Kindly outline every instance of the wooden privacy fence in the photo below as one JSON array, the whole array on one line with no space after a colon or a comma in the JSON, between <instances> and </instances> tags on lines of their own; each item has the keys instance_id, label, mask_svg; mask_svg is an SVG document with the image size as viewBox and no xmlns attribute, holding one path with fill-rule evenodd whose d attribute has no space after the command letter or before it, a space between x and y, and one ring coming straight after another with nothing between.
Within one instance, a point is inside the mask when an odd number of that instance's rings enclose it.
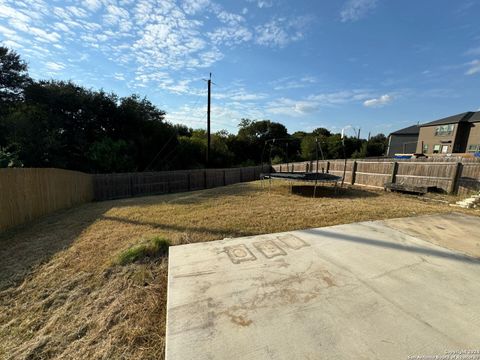
<instances>
[{"instance_id":1,"label":"wooden privacy fence","mask_svg":"<svg viewBox=\"0 0 480 360\"><path fill-rule=\"evenodd\" d=\"M189 191L222 186L242 182L257 180L262 172L262 166L239 168L190 170L138 173L104 174L92 175L74 171L44 168L30 168L0 169L0 231L34 219L52 212L95 200L105 200L137 196ZM382 187L386 181L414 185L435 186L447 192L463 194L480 190L480 161L464 159L460 161L419 160L391 161L381 159L372 161L373 160L348 160L346 164L345 181L350 184ZM275 171L316 171L317 161L273 165ZM319 170L342 176L344 169L344 160L318 161Z\"/></svg>"},{"instance_id":2,"label":"wooden privacy fence","mask_svg":"<svg viewBox=\"0 0 480 360\"><path fill-rule=\"evenodd\" d=\"M46 168L28 168L0 169L0 231L32 220L55 211L95 200L102 200L115 199L135 196L160 194L196 190L221 186L242 182L257 180L262 172L262 166L239 168L173 171L155 172L107 174L99 174L93 175L74 171Z\"/></svg>"},{"instance_id":3,"label":"wooden privacy fence","mask_svg":"<svg viewBox=\"0 0 480 360\"><path fill-rule=\"evenodd\" d=\"M79 172L49 168L9 168L0 170L0 231L31 220L58 210L93 201L93 180L91 175Z\"/></svg>"},{"instance_id":4,"label":"wooden privacy fence","mask_svg":"<svg viewBox=\"0 0 480 360\"><path fill-rule=\"evenodd\" d=\"M318 161L318 170L342 176L345 168L345 183L352 184L379 187L383 187L386 182L418 186L429 186L436 187L448 193L465 194L480 190L480 161L475 159L458 159L454 162L450 159L440 160L421 159L396 161L379 159L371 160L364 159L360 160L346 160L338 160ZM316 171L317 161L273 165L273 170L292 172Z\"/></svg>"},{"instance_id":5,"label":"wooden privacy fence","mask_svg":"<svg viewBox=\"0 0 480 360\"><path fill-rule=\"evenodd\" d=\"M252 167L217 169L186 170L155 172L131 173L107 174L102 174L94 175L95 200L102 200L115 199L135 196L159 194L197 190L228 185L236 183L257 180L262 172L262 166L254 166Z\"/></svg>"}]
</instances>

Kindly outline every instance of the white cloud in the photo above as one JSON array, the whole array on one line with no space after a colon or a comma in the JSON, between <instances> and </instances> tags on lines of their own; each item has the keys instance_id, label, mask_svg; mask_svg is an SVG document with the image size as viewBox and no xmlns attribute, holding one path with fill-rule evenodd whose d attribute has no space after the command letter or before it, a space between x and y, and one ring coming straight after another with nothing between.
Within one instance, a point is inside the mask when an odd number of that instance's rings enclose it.
<instances>
[{"instance_id":1,"label":"white cloud","mask_svg":"<svg viewBox=\"0 0 480 360\"><path fill-rule=\"evenodd\" d=\"M479 47L471 48L464 53L467 55L480 55L480 45Z\"/></svg>"},{"instance_id":2,"label":"white cloud","mask_svg":"<svg viewBox=\"0 0 480 360\"><path fill-rule=\"evenodd\" d=\"M213 131L226 130L232 133L237 131L240 120L245 117L255 119L264 118L264 113L255 109L250 106L245 107L240 103L231 102L231 103L217 105L213 105L211 109L212 116L211 125ZM206 105L185 105L170 112L167 111L166 120L170 122L183 124L193 128L206 128Z\"/></svg>"},{"instance_id":3,"label":"white cloud","mask_svg":"<svg viewBox=\"0 0 480 360\"><path fill-rule=\"evenodd\" d=\"M244 89L239 89L241 90L236 90L232 92L226 92L224 98L228 99L228 100L237 102L254 101L255 101L267 98L267 94L261 93L248 92Z\"/></svg>"},{"instance_id":4,"label":"white cloud","mask_svg":"<svg viewBox=\"0 0 480 360\"><path fill-rule=\"evenodd\" d=\"M299 116L311 113L317 111L319 107L319 103L317 101L307 100L297 100L286 98L280 98L280 99L267 103L266 111L271 114L280 115L295 116Z\"/></svg>"},{"instance_id":5,"label":"white cloud","mask_svg":"<svg viewBox=\"0 0 480 360\"><path fill-rule=\"evenodd\" d=\"M2 45L6 47L16 49L20 49L24 47L20 44L14 41L10 40L3 40L2 43Z\"/></svg>"},{"instance_id":6,"label":"white cloud","mask_svg":"<svg viewBox=\"0 0 480 360\"><path fill-rule=\"evenodd\" d=\"M369 99L364 101L363 104L366 107L381 107L391 102L392 101L392 97L390 95L386 94L379 97L380 98L375 98Z\"/></svg>"},{"instance_id":7,"label":"white cloud","mask_svg":"<svg viewBox=\"0 0 480 360\"><path fill-rule=\"evenodd\" d=\"M86 11L84 9L74 6L69 6L65 8L73 15L73 16L82 18L87 16L88 15Z\"/></svg>"},{"instance_id":8,"label":"white cloud","mask_svg":"<svg viewBox=\"0 0 480 360\"><path fill-rule=\"evenodd\" d=\"M370 92L368 90L358 89L353 90L348 90L326 93L312 94L302 99L281 98L267 103L266 110L269 113L274 114L278 114L296 117L316 112L318 110L323 107L332 107L349 103L354 103L360 101L369 97Z\"/></svg>"},{"instance_id":9,"label":"white cloud","mask_svg":"<svg viewBox=\"0 0 480 360\"><path fill-rule=\"evenodd\" d=\"M16 31L13 30L9 28L5 27L1 25L0 26L0 34L8 38L9 38L13 37L17 35Z\"/></svg>"},{"instance_id":10,"label":"white cloud","mask_svg":"<svg viewBox=\"0 0 480 360\"><path fill-rule=\"evenodd\" d=\"M89 53L96 59L101 57L123 68L114 67L109 78L123 77L128 79L128 86L135 87L153 86L177 94L200 94L200 89L192 85L191 79L224 58L230 47L251 43L272 47L282 47L303 37L307 17L291 17L275 18L263 24L254 18L245 19L244 15L248 13L247 7L239 6L237 12L230 12L214 0L78 0L47 2L43 0L0 0L0 34L3 40L16 47L24 46L27 59L39 58L45 64L50 61L48 69L59 72L58 59L70 63L77 62L82 54ZM244 92L230 92L230 101L247 102L256 100L264 95ZM251 4L262 8L271 7L274 2L265 0L251 0ZM174 72L179 70L187 73L178 79Z\"/></svg>"},{"instance_id":11,"label":"white cloud","mask_svg":"<svg viewBox=\"0 0 480 360\"><path fill-rule=\"evenodd\" d=\"M317 82L316 78L312 76L304 76L299 78L290 77L286 77L278 79L272 82L273 88L275 90L286 90L291 89L304 88Z\"/></svg>"},{"instance_id":12,"label":"white cloud","mask_svg":"<svg viewBox=\"0 0 480 360\"><path fill-rule=\"evenodd\" d=\"M261 8L268 8L273 6L273 1L259 0L257 3L258 7Z\"/></svg>"},{"instance_id":13,"label":"white cloud","mask_svg":"<svg viewBox=\"0 0 480 360\"><path fill-rule=\"evenodd\" d=\"M186 14L193 15L203 10L206 10L210 4L210 0L184 0L182 4L182 7Z\"/></svg>"},{"instance_id":14,"label":"white cloud","mask_svg":"<svg viewBox=\"0 0 480 360\"><path fill-rule=\"evenodd\" d=\"M255 42L261 45L275 47L283 47L290 43L303 38L303 28L306 22L306 18L287 19L285 18L275 18L267 23L255 27L256 35Z\"/></svg>"},{"instance_id":15,"label":"white cloud","mask_svg":"<svg viewBox=\"0 0 480 360\"><path fill-rule=\"evenodd\" d=\"M469 63L468 62L469 68L465 74L468 75L472 75L476 74L480 72L480 60L474 60Z\"/></svg>"},{"instance_id":16,"label":"white cloud","mask_svg":"<svg viewBox=\"0 0 480 360\"><path fill-rule=\"evenodd\" d=\"M91 11L97 11L102 6L102 2L99 0L85 0L81 3L83 3L83 7L84 6Z\"/></svg>"},{"instance_id":17,"label":"white cloud","mask_svg":"<svg viewBox=\"0 0 480 360\"><path fill-rule=\"evenodd\" d=\"M45 65L47 69L54 71L59 71L64 69L65 67L66 66L62 63L56 62L47 62Z\"/></svg>"},{"instance_id":18,"label":"white cloud","mask_svg":"<svg viewBox=\"0 0 480 360\"><path fill-rule=\"evenodd\" d=\"M26 32L30 31L29 30L29 27L28 22L26 22L22 20L14 18L13 18L9 20L9 24L14 28L21 31Z\"/></svg>"},{"instance_id":19,"label":"white cloud","mask_svg":"<svg viewBox=\"0 0 480 360\"><path fill-rule=\"evenodd\" d=\"M246 0L251 3L256 3L259 9L260 8L269 8L273 6L273 1L271 0Z\"/></svg>"},{"instance_id":20,"label":"white cloud","mask_svg":"<svg viewBox=\"0 0 480 360\"><path fill-rule=\"evenodd\" d=\"M341 21L344 22L352 21L356 21L367 15L367 13L375 8L377 4L377 0L348 0L344 5L340 13Z\"/></svg>"},{"instance_id":21,"label":"white cloud","mask_svg":"<svg viewBox=\"0 0 480 360\"><path fill-rule=\"evenodd\" d=\"M19 21L25 22L29 22L30 21L30 17L20 11L6 5L4 5L0 3L0 18L15 19Z\"/></svg>"},{"instance_id":22,"label":"white cloud","mask_svg":"<svg viewBox=\"0 0 480 360\"><path fill-rule=\"evenodd\" d=\"M53 24L54 29L55 29L62 32L69 32L70 30L68 26L61 22L57 22Z\"/></svg>"},{"instance_id":23,"label":"white cloud","mask_svg":"<svg viewBox=\"0 0 480 360\"><path fill-rule=\"evenodd\" d=\"M208 35L211 40L215 44L221 44L232 45L250 41L252 37L252 33L245 27L240 26L238 27L223 27L215 29L213 32L209 32Z\"/></svg>"},{"instance_id":24,"label":"white cloud","mask_svg":"<svg viewBox=\"0 0 480 360\"><path fill-rule=\"evenodd\" d=\"M55 32L48 32L40 28L32 27L30 27L29 30L30 33L36 36L39 41L44 42L58 42L61 38L59 34Z\"/></svg>"}]
</instances>

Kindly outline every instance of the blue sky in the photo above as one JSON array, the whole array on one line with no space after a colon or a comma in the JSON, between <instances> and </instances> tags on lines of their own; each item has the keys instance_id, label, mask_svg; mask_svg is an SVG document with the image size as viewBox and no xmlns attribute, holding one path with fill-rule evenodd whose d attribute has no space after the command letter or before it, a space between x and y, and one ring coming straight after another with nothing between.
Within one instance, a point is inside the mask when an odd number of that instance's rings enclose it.
<instances>
[{"instance_id":1,"label":"blue sky","mask_svg":"<svg viewBox=\"0 0 480 360\"><path fill-rule=\"evenodd\" d=\"M319 0L315 1L259 0L218 1L214 0L49 0L0 0L0 42L18 51L29 63L31 76L38 79L70 79L85 86L115 92L122 96L137 93L148 98L167 113L167 120L198 128L206 126L206 84L203 79L213 72L212 125L214 130L225 129L235 134L240 118L269 119L285 124L290 132L325 127L337 131L346 126L362 129L362 134L383 132L387 133L409 125L480 108L480 28L478 20L480 1L422 0Z\"/></svg>"}]
</instances>

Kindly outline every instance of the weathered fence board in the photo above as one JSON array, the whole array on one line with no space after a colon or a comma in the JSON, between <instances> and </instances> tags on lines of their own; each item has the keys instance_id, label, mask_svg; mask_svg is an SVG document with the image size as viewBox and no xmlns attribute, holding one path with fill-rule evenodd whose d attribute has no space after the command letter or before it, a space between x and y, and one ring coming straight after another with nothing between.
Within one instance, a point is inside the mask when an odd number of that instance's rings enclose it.
<instances>
[{"instance_id":1,"label":"weathered fence board","mask_svg":"<svg viewBox=\"0 0 480 360\"><path fill-rule=\"evenodd\" d=\"M457 185L459 194L466 194L475 191L480 191L480 165L471 163L462 164Z\"/></svg>"},{"instance_id":2,"label":"weathered fence board","mask_svg":"<svg viewBox=\"0 0 480 360\"><path fill-rule=\"evenodd\" d=\"M342 177L345 170L345 183L384 188L385 183L391 181L402 185L435 187L446 192L462 194L480 190L480 161L476 159L456 157L444 158L435 158L392 161L392 159L365 159L347 160L346 165L344 160L319 161L319 173L323 170ZM316 161L298 162L289 164L289 171L316 171ZM288 164L280 164L272 166L275 171L286 171ZM397 164L394 169L393 163Z\"/></svg>"},{"instance_id":3,"label":"weathered fence board","mask_svg":"<svg viewBox=\"0 0 480 360\"><path fill-rule=\"evenodd\" d=\"M92 175L79 172L48 168L15 168L11 169L0 169L0 231L34 219L61 209L92 201L94 192Z\"/></svg>"}]
</instances>

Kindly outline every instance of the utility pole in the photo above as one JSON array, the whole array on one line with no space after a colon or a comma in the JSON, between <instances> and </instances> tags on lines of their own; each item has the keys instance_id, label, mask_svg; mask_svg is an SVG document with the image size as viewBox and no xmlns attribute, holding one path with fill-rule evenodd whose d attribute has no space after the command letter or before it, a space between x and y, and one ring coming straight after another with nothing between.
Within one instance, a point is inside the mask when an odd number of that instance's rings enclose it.
<instances>
[{"instance_id":1,"label":"utility pole","mask_svg":"<svg viewBox=\"0 0 480 360\"><path fill-rule=\"evenodd\" d=\"M210 122L211 102L211 72L208 81L207 79L208 87L208 95L207 116L207 140L206 161L206 167L209 167L209 161L211 141L211 131Z\"/></svg>"}]
</instances>

